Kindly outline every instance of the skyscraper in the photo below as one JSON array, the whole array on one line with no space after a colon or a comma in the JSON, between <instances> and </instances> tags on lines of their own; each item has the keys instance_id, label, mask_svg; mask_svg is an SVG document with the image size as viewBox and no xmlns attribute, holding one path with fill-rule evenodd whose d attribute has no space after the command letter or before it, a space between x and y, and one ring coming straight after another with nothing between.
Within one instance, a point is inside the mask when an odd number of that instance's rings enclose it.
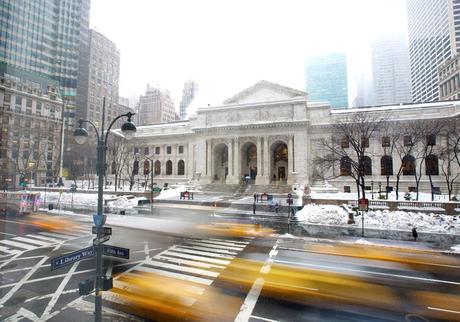
<instances>
[{"instance_id":1,"label":"skyscraper","mask_svg":"<svg viewBox=\"0 0 460 322\"><path fill-rule=\"evenodd\" d=\"M94 30L90 30L90 39L88 85L88 95L87 104L81 110L82 118L92 121L97 125L101 122L103 99L105 97L106 103L105 120L106 124L117 116L118 109L118 105L120 58L120 53L115 43L100 33Z\"/></svg>"},{"instance_id":2,"label":"skyscraper","mask_svg":"<svg viewBox=\"0 0 460 322\"><path fill-rule=\"evenodd\" d=\"M139 125L146 125L158 123L166 123L171 122L175 120L175 110L173 102L170 95L168 91L162 92L160 89L151 87L147 85L146 95L140 97L138 115L139 121Z\"/></svg>"},{"instance_id":3,"label":"skyscraper","mask_svg":"<svg viewBox=\"0 0 460 322\"><path fill-rule=\"evenodd\" d=\"M188 107L196 95L196 94L198 90L198 86L195 82L190 80L190 81L185 82L182 95L182 99L180 103L180 119L186 119L188 115L187 110Z\"/></svg>"},{"instance_id":4,"label":"skyscraper","mask_svg":"<svg viewBox=\"0 0 460 322\"><path fill-rule=\"evenodd\" d=\"M306 82L306 90L310 101L326 101L330 103L332 108L344 108L348 107L347 67L346 54L336 53L323 56L315 57L308 60L307 62L305 74Z\"/></svg>"},{"instance_id":5,"label":"skyscraper","mask_svg":"<svg viewBox=\"0 0 460 322\"><path fill-rule=\"evenodd\" d=\"M440 98L438 79L438 67L441 63L450 58L457 52L460 41L460 0L407 0L409 36L409 45L410 63L412 86L412 98L414 102L423 102L436 101Z\"/></svg>"},{"instance_id":6,"label":"skyscraper","mask_svg":"<svg viewBox=\"0 0 460 322\"><path fill-rule=\"evenodd\" d=\"M372 69L373 77L374 99L376 105L386 105L412 102L411 92L409 53L408 46L403 36L393 35L385 35L377 39L372 46Z\"/></svg>"},{"instance_id":7,"label":"skyscraper","mask_svg":"<svg viewBox=\"0 0 460 322\"><path fill-rule=\"evenodd\" d=\"M0 4L0 61L5 63L0 70L0 74L19 78L23 81L37 82L38 78L34 76L38 74L49 77L59 82L61 94L64 98L75 101L78 80L84 70L79 67L85 64L82 54L88 50L88 39L90 0L44 0L40 1L30 0L19 1L11 0L2 0ZM44 89L48 84L40 80L41 85ZM18 72L17 68L30 73Z\"/></svg>"}]
</instances>

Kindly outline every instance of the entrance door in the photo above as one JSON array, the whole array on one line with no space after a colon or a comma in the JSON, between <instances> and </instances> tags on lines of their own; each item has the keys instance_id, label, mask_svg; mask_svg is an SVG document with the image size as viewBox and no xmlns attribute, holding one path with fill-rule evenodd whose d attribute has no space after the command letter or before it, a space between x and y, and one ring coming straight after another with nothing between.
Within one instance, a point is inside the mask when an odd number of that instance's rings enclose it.
<instances>
[{"instance_id":1,"label":"entrance door","mask_svg":"<svg viewBox=\"0 0 460 322\"><path fill-rule=\"evenodd\" d=\"M278 170L278 176L279 180L285 180L286 176L285 178L285 167L279 167Z\"/></svg>"},{"instance_id":2,"label":"entrance door","mask_svg":"<svg viewBox=\"0 0 460 322\"><path fill-rule=\"evenodd\" d=\"M250 167L250 175L251 179L255 179L257 175L257 169L256 167L252 167L251 169Z\"/></svg>"}]
</instances>

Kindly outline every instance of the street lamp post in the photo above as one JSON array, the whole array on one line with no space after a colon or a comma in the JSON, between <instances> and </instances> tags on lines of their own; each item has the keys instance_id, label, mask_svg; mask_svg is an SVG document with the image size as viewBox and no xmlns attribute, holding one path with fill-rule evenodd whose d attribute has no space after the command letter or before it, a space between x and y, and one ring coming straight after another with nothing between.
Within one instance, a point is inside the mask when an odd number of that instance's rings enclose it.
<instances>
[{"instance_id":1,"label":"street lamp post","mask_svg":"<svg viewBox=\"0 0 460 322\"><path fill-rule=\"evenodd\" d=\"M372 179L371 181L371 196L373 200L374 198L374 183Z\"/></svg>"},{"instance_id":2,"label":"street lamp post","mask_svg":"<svg viewBox=\"0 0 460 322\"><path fill-rule=\"evenodd\" d=\"M100 240L103 236L103 226L105 222L105 217L103 213L103 196L105 161L108 135L114 123L119 119L123 117L127 117L127 121L122 125L121 130L127 140L131 139L134 135L136 131L136 126L131 122L131 118L135 114L130 112L117 116L110 124L106 132L104 134L105 110L105 96L103 100L102 121L102 125L99 133L97 128L94 123L88 120L79 120L79 127L74 132L74 137L77 144L84 144L88 138L88 133L86 129L82 127L82 123L88 123L94 128L97 139L97 158L98 192L97 214L94 219L96 226L97 239ZM96 257L96 271L95 296L95 322L102 322L102 298L101 294L102 288L102 244L98 242L94 245Z\"/></svg>"}]
</instances>

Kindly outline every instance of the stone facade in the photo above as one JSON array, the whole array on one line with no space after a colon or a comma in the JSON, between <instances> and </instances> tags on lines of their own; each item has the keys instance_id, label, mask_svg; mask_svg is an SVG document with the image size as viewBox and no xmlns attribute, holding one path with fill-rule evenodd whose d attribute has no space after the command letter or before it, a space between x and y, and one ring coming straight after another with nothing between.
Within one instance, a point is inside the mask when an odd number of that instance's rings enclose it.
<instances>
[{"instance_id":1,"label":"stone facade","mask_svg":"<svg viewBox=\"0 0 460 322\"><path fill-rule=\"evenodd\" d=\"M245 178L256 185L267 185L273 183L291 185L296 184L307 186L312 184L312 161L319 152L316 142L320 139L331 135L331 124L347 113L384 113L391 114L396 125L412 119L440 117L452 118L460 114L460 103L456 102L395 106L361 109L331 110L329 105L309 103L305 92L264 81L261 81L224 102L221 106L204 107L197 110L197 114L186 121L138 127L135 139L129 142L134 150L160 166L160 170L155 173L154 182L159 183L167 182L171 184L193 180L208 184L213 183L238 184ZM380 137L371 140L372 169L373 176L365 180L383 181L384 177L380 176L380 158L385 152L380 143ZM338 177L330 182L342 191L346 185L354 190L351 177ZM442 185L443 177L435 176L436 185ZM184 172L178 170L180 161L184 162ZM171 170L165 166L168 162L173 165ZM402 189L406 188L403 182Z\"/></svg>"}]
</instances>

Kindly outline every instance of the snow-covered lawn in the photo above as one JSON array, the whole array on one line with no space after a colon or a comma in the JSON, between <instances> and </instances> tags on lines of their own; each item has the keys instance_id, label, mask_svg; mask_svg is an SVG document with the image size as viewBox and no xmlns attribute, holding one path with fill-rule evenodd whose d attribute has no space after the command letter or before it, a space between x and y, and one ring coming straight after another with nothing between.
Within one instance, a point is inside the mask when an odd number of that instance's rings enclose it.
<instances>
[{"instance_id":1,"label":"snow-covered lawn","mask_svg":"<svg viewBox=\"0 0 460 322\"><path fill-rule=\"evenodd\" d=\"M312 191L311 196L312 199L326 199L349 200L357 200L357 193L346 193L342 192L332 193L319 193ZM421 201L431 201L431 193L426 193L420 192L418 200ZM449 201L447 195L434 195L434 201ZM388 200L396 200L396 194L393 190L393 192L389 193ZM404 196L406 192L399 192L399 201L405 201ZM369 191L366 191L366 198L371 199L372 195ZM416 193L411 192L411 200L416 200ZM378 192L374 192L374 200L378 200L379 196ZM385 193L382 193L382 196L385 196Z\"/></svg>"},{"instance_id":2,"label":"snow-covered lawn","mask_svg":"<svg viewBox=\"0 0 460 322\"><path fill-rule=\"evenodd\" d=\"M460 234L460 220L459 216L440 215L441 214L399 211L376 210L367 212L364 215L365 226L371 228L375 228L393 230L402 230L409 231L415 226L419 232L430 232L456 234ZM297 218L300 222L304 223L353 227L361 227L361 217L355 217L355 224L347 224L348 218L348 213L342 207L331 205L306 205L302 210L296 213Z\"/></svg>"}]
</instances>

